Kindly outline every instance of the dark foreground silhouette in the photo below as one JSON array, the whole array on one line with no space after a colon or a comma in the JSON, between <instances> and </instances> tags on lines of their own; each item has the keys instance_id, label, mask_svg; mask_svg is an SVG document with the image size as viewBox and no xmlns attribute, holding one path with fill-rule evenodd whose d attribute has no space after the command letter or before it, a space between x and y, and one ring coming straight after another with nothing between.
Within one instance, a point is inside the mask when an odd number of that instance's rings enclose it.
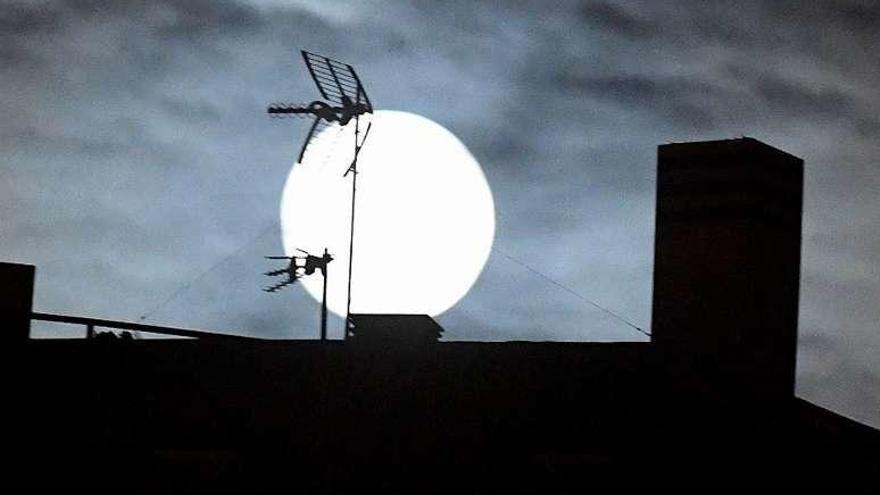
<instances>
[{"instance_id":1,"label":"dark foreground silhouette","mask_svg":"<svg viewBox=\"0 0 880 495\"><path fill-rule=\"evenodd\" d=\"M660 148L652 343L494 343L436 342L443 330L422 316L351 315L356 327L348 341L263 341L168 328L168 333L199 338L195 340L139 340L94 334L92 339L37 341L27 339L30 318L65 318L31 313L32 267L2 264L2 310L10 387L6 390L12 474L25 478L30 489L61 482L68 488L113 488L125 492L165 493L202 492L252 493L278 489L296 492L582 492L608 485L693 486L709 491L736 486L753 489L832 481L837 488L875 482L880 471L880 432L793 397L797 329L802 161L752 139L741 140L669 145ZM118 324L128 330L163 331L146 325ZM92 328L98 320L67 318Z\"/></svg>"}]
</instances>

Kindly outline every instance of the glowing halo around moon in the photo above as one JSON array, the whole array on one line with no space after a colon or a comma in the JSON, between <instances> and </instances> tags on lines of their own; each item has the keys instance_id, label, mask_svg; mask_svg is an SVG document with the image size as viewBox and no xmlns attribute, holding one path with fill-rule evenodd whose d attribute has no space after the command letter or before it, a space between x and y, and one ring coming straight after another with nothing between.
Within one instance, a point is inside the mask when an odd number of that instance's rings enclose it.
<instances>
[{"instance_id":1,"label":"glowing halo around moon","mask_svg":"<svg viewBox=\"0 0 880 495\"><path fill-rule=\"evenodd\" d=\"M495 231L495 211L491 190L479 164L462 142L440 125L419 115L396 111L377 111L371 116L372 130L359 156L355 224L351 312L359 313L441 314L459 301L473 286L490 255ZM302 163L294 164L285 184L281 204L281 226L284 249L288 256L302 255L298 248L319 256L326 247L335 259L329 264L328 308L338 315L345 316L348 277L351 194L351 176L343 178L353 155L354 127L352 123L342 129L330 127L315 138ZM319 302L322 296L322 278L318 274L300 279L307 292Z\"/></svg>"}]
</instances>

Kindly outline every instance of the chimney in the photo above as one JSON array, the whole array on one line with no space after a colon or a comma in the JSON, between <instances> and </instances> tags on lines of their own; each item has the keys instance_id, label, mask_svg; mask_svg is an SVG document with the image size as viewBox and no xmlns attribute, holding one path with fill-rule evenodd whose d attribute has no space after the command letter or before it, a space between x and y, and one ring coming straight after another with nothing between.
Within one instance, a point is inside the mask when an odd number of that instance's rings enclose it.
<instances>
[{"instance_id":1,"label":"chimney","mask_svg":"<svg viewBox=\"0 0 880 495\"><path fill-rule=\"evenodd\" d=\"M30 335L30 326L35 270L34 265L29 265L0 262L0 320L2 320L2 330L0 338L4 347L10 348L18 346L27 341Z\"/></svg>"},{"instance_id":2,"label":"chimney","mask_svg":"<svg viewBox=\"0 0 880 495\"><path fill-rule=\"evenodd\" d=\"M798 313L803 169L803 160L751 138L662 145L658 149L657 198L652 326L652 340L667 353L665 357L694 367L689 372L705 373L743 390L776 396L792 396L794 389Z\"/></svg>"}]
</instances>

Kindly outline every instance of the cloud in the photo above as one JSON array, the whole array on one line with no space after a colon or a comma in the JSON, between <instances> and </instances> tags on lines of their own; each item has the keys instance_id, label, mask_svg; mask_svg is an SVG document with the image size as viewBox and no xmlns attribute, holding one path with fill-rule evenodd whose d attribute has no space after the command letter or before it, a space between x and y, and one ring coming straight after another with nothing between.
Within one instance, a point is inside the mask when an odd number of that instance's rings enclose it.
<instances>
[{"instance_id":1,"label":"cloud","mask_svg":"<svg viewBox=\"0 0 880 495\"><path fill-rule=\"evenodd\" d=\"M643 75L602 77L580 77L574 74L564 72L558 76L558 84L572 96L576 94L592 96L598 100L613 101L631 111L642 113L659 113L661 117L671 119L688 127L704 130L710 130L715 127L715 120L705 102L721 97L726 97L722 89L708 83L682 77L667 78L649 77Z\"/></svg>"},{"instance_id":2,"label":"cloud","mask_svg":"<svg viewBox=\"0 0 880 495\"><path fill-rule=\"evenodd\" d=\"M579 10L580 15L590 24L614 34L633 39L649 39L655 37L659 31L658 24L652 21L630 13L614 3L600 2L586 2Z\"/></svg>"}]
</instances>

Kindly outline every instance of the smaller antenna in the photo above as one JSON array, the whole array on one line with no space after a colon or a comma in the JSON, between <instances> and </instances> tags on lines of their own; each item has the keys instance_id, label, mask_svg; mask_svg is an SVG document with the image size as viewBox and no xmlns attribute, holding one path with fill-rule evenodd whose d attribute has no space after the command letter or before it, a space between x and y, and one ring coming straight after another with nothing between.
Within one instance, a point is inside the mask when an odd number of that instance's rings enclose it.
<instances>
[{"instance_id":1,"label":"smaller antenna","mask_svg":"<svg viewBox=\"0 0 880 495\"><path fill-rule=\"evenodd\" d=\"M334 259L325 247L322 257L313 255L304 250L297 248L297 250L305 254L305 256L265 256L266 259L277 260L290 260L286 268L265 272L264 275L272 277L287 275L287 279L263 289L266 293L273 293L293 284L301 277L311 275L317 270L321 271L323 278L323 288L321 314L320 340L325 341L327 336L327 272L328 264Z\"/></svg>"}]
</instances>

